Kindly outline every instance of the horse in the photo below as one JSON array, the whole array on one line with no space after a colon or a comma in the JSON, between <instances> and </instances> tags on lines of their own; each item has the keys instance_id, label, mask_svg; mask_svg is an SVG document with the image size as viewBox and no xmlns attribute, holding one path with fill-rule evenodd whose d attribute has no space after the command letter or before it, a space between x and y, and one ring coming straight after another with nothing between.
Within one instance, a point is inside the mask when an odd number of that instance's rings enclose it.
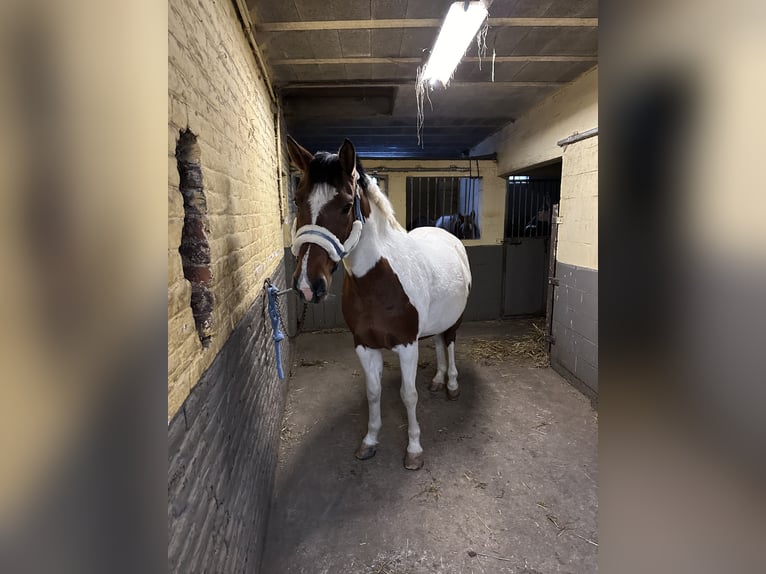
<instances>
[{"instance_id":1,"label":"horse","mask_svg":"<svg viewBox=\"0 0 766 574\"><path fill-rule=\"evenodd\" d=\"M451 233L460 239L474 239L478 237L478 229L475 222L475 212L471 210L471 213L465 215L461 213L456 213L439 217L436 221L434 225L444 229Z\"/></svg>"},{"instance_id":2,"label":"horse","mask_svg":"<svg viewBox=\"0 0 766 574\"><path fill-rule=\"evenodd\" d=\"M382 349L393 350L399 358L402 381L400 394L408 415L408 441L404 462L405 469L418 470L425 464L419 425L416 417L418 345L419 339L434 336L437 356L437 371L428 388L435 393L445 390L448 398L455 401L460 394L454 352L456 333L461 323L471 286L471 272L464 245L455 236L438 227L420 227L408 232L397 222L391 203L374 181L365 174L351 141L346 139L337 153L319 152L314 155L288 136L287 143L290 160L302 173L295 194L297 212L292 234L292 252L297 258L293 287L304 301L318 303L327 296L335 267L342 261L346 271L342 294L343 316L352 333L356 352L365 374L369 411L367 432L354 455L363 461L375 455L381 423L380 413Z\"/></svg>"},{"instance_id":3,"label":"horse","mask_svg":"<svg viewBox=\"0 0 766 574\"><path fill-rule=\"evenodd\" d=\"M431 226L435 226L435 221L430 218L426 216L421 216L412 220L408 226L406 231L410 231L413 229L420 227Z\"/></svg>"}]
</instances>

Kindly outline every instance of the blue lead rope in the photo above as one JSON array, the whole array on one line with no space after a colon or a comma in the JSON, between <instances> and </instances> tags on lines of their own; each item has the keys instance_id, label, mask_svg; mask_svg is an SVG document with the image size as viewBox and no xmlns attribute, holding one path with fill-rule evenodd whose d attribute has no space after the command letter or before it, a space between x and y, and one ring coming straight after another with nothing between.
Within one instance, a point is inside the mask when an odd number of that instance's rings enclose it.
<instances>
[{"instance_id":1,"label":"blue lead rope","mask_svg":"<svg viewBox=\"0 0 766 574\"><path fill-rule=\"evenodd\" d=\"M277 298L279 290L267 281L264 286L267 292L268 298L269 316L270 316L273 332L273 339L275 343L277 372L279 379L284 379L284 375L281 358L280 343L285 338L280 329L280 322L277 307Z\"/></svg>"}]
</instances>

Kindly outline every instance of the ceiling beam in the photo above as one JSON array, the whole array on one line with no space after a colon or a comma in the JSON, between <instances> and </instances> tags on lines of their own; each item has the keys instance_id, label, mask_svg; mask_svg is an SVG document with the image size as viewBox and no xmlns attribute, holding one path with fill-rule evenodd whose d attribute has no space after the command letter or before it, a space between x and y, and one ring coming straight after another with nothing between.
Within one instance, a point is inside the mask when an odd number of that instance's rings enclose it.
<instances>
[{"instance_id":1,"label":"ceiling beam","mask_svg":"<svg viewBox=\"0 0 766 574\"><path fill-rule=\"evenodd\" d=\"M270 61L272 66L303 65L358 64L419 64L423 62L423 58L415 57L343 57L341 58L298 58L276 59ZM542 56L538 55L530 56L515 56L498 56L494 59L496 63L513 62L598 62L597 56ZM460 61L467 62L479 62L479 57L465 57ZM493 58L490 56L480 59L484 61L489 61Z\"/></svg>"},{"instance_id":2,"label":"ceiling beam","mask_svg":"<svg viewBox=\"0 0 766 574\"><path fill-rule=\"evenodd\" d=\"M366 20L301 21L274 22L260 23L257 27L258 32L280 32L303 31L332 30L386 29L407 28L433 28L442 26L443 19L370 19ZM489 26L494 27L598 27L598 18L489 18Z\"/></svg>"},{"instance_id":3,"label":"ceiling beam","mask_svg":"<svg viewBox=\"0 0 766 574\"><path fill-rule=\"evenodd\" d=\"M403 79L399 80L389 80L374 81L364 80L352 81L344 80L337 82L288 82L280 85L281 89L340 88L352 87L356 88L367 87L374 87L401 86L414 85L415 79L407 80ZM448 86L461 86L490 85L513 87L557 87L566 85L570 82L542 81L451 81Z\"/></svg>"}]
</instances>

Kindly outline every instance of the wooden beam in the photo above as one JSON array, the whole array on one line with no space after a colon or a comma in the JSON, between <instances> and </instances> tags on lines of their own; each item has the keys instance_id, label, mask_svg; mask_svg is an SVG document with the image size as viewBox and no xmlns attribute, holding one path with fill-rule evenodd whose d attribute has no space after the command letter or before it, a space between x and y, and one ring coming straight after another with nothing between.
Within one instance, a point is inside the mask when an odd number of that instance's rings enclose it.
<instances>
[{"instance_id":1,"label":"wooden beam","mask_svg":"<svg viewBox=\"0 0 766 574\"><path fill-rule=\"evenodd\" d=\"M370 19L366 20L301 21L275 22L260 23L257 28L259 32L283 32L329 30L389 29L406 28L437 28L442 25L443 19ZM598 27L598 18L489 18L490 27Z\"/></svg>"},{"instance_id":2,"label":"wooden beam","mask_svg":"<svg viewBox=\"0 0 766 574\"><path fill-rule=\"evenodd\" d=\"M343 80L336 82L288 82L280 85L281 89L341 88L353 87L355 88L368 87L386 87L415 85L415 78L411 80L385 80L377 81L363 80L353 81ZM473 86L478 85L487 86L528 87L558 87L567 85L569 82L521 81L451 81L448 86Z\"/></svg>"},{"instance_id":3,"label":"wooden beam","mask_svg":"<svg viewBox=\"0 0 766 574\"><path fill-rule=\"evenodd\" d=\"M413 57L344 57L340 58L291 58L270 60L271 65L280 66L293 65L297 66L306 65L327 65L334 64L365 65L378 64L419 64L423 62L423 58ZM597 62L598 58L594 56L496 56L495 63L512 62ZM461 62L479 62L479 57L464 57ZM483 62L492 61L492 56L482 58Z\"/></svg>"}]
</instances>

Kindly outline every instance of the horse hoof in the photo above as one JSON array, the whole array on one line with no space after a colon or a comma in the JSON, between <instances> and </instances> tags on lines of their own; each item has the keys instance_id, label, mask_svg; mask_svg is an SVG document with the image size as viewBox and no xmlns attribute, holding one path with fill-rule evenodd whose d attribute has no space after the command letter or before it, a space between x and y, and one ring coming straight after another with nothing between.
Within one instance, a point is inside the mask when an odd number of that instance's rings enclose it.
<instances>
[{"instance_id":1,"label":"horse hoof","mask_svg":"<svg viewBox=\"0 0 766 574\"><path fill-rule=\"evenodd\" d=\"M429 385L428 389L432 393L436 393L441 392L444 388L445 386L443 382L434 382L432 381Z\"/></svg>"},{"instance_id":2,"label":"horse hoof","mask_svg":"<svg viewBox=\"0 0 766 574\"><path fill-rule=\"evenodd\" d=\"M366 460L372 458L376 453L376 445L368 445L363 442L355 453L355 457L359 460Z\"/></svg>"},{"instance_id":3,"label":"horse hoof","mask_svg":"<svg viewBox=\"0 0 766 574\"><path fill-rule=\"evenodd\" d=\"M413 453L407 452L404 461L404 467L409 470L418 470L422 468L424 464L424 456L423 452L417 453Z\"/></svg>"},{"instance_id":4,"label":"horse hoof","mask_svg":"<svg viewBox=\"0 0 766 574\"><path fill-rule=\"evenodd\" d=\"M453 401L458 399L460 395L460 389L458 386L458 388L454 390L454 391L448 388L447 389L447 395L448 399Z\"/></svg>"}]
</instances>

